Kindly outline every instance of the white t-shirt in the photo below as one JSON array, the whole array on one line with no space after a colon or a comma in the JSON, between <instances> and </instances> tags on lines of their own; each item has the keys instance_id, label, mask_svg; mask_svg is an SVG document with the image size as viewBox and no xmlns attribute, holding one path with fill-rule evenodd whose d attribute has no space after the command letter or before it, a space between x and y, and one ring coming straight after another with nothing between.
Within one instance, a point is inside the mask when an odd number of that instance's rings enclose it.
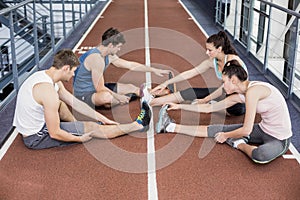
<instances>
[{"instance_id":1,"label":"white t-shirt","mask_svg":"<svg viewBox=\"0 0 300 200\"><path fill-rule=\"evenodd\" d=\"M25 136L29 136L35 134L40 131L45 124L44 112L44 108L34 100L32 90L35 85L39 83L51 83L57 92L58 90L58 85L53 83L52 79L45 73L47 71L39 71L31 75L27 80L26 79L20 88L18 93L13 124L18 132Z\"/></svg>"}]
</instances>

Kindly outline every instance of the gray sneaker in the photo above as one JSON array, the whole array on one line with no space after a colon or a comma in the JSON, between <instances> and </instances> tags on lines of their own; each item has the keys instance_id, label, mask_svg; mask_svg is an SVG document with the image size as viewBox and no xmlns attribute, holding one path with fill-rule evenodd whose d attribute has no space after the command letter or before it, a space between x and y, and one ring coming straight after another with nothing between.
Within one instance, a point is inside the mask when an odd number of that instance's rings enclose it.
<instances>
[{"instance_id":1,"label":"gray sneaker","mask_svg":"<svg viewBox=\"0 0 300 200\"><path fill-rule=\"evenodd\" d=\"M169 105L167 105L163 106L160 110L159 115L159 119L157 123L156 124L156 133L164 133L166 132L166 128L170 123L174 122L174 120L170 118L167 112L167 109Z\"/></svg>"},{"instance_id":2,"label":"gray sneaker","mask_svg":"<svg viewBox=\"0 0 300 200\"><path fill-rule=\"evenodd\" d=\"M248 143L248 141L249 137L243 137L241 138L228 138L226 141L226 143L234 148L237 148L237 145L235 145L236 142L243 143Z\"/></svg>"}]
</instances>

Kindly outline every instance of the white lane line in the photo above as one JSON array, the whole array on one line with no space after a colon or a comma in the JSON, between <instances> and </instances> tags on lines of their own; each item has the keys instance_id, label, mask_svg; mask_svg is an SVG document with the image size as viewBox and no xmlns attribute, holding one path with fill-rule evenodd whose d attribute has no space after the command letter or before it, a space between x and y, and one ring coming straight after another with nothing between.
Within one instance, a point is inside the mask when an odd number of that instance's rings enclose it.
<instances>
[{"instance_id":1,"label":"white lane line","mask_svg":"<svg viewBox=\"0 0 300 200\"><path fill-rule=\"evenodd\" d=\"M105 18L102 15L106 10L109 5L111 4L112 0L109 0L105 6L101 11L94 21L93 22L88 29L84 34L79 41L75 46L73 49L73 52L75 52L85 39L90 32L94 27L96 23L97 23L100 18Z\"/></svg>"},{"instance_id":2,"label":"white lane line","mask_svg":"<svg viewBox=\"0 0 300 200\"><path fill-rule=\"evenodd\" d=\"M296 159L299 164L300 164L300 155L299 153L292 143L291 143L289 147L290 152L291 150L292 155L288 155L286 154L282 156L286 159Z\"/></svg>"},{"instance_id":3,"label":"white lane line","mask_svg":"<svg viewBox=\"0 0 300 200\"><path fill-rule=\"evenodd\" d=\"M12 134L11 134L7 140L3 145L0 150L0 160L2 160L2 159L11 145L15 139L17 137L18 133L16 129L15 128Z\"/></svg>"},{"instance_id":4,"label":"white lane line","mask_svg":"<svg viewBox=\"0 0 300 200\"><path fill-rule=\"evenodd\" d=\"M148 199L151 200L158 200L157 184L156 177L156 166L155 149L154 136L153 115L152 115L149 129L147 132L147 154L148 174ZM144 6L145 32L145 65L149 67L150 67L151 63L150 58L149 34L148 17L148 1L144 0ZM147 87L151 87L151 74L148 72L146 72L146 79ZM151 110L152 112L152 107Z\"/></svg>"},{"instance_id":5,"label":"white lane line","mask_svg":"<svg viewBox=\"0 0 300 200\"><path fill-rule=\"evenodd\" d=\"M189 18L187 19L190 20L192 19L194 22L202 32L205 36L207 38L209 37L207 33L203 28L198 22L193 15L187 8L183 3L181 0L178 1L181 5L191 18Z\"/></svg>"}]
</instances>

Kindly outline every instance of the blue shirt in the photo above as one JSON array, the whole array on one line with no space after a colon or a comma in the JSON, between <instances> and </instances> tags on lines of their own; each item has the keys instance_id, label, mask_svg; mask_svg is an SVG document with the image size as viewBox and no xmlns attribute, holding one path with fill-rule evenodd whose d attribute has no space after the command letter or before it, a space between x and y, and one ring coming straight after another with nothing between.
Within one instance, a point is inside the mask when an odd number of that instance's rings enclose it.
<instances>
[{"instance_id":1,"label":"blue shirt","mask_svg":"<svg viewBox=\"0 0 300 200\"><path fill-rule=\"evenodd\" d=\"M213 60L213 62L216 75L216 77L220 80L222 80L222 70L220 73L218 65L218 61L215 57ZM246 66L243 62L242 60L242 66L245 70L247 73L248 75L248 71ZM224 62L226 65L227 61L227 55L225 55L225 59Z\"/></svg>"},{"instance_id":2,"label":"blue shirt","mask_svg":"<svg viewBox=\"0 0 300 200\"><path fill-rule=\"evenodd\" d=\"M94 48L81 55L79 59L80 64L78 68L76 69L74 78L73 83L74 95L77 96L82 96L88 93L95 93L96 91L92 79L92 73L85 67L84 62L87 57L92 54L96 53L101 55L101 54L99 50L100 49ZM109 60L108 56L105 56L105 66L104 71L106 70L109 64Z\"/></svg>"}]
</instances>

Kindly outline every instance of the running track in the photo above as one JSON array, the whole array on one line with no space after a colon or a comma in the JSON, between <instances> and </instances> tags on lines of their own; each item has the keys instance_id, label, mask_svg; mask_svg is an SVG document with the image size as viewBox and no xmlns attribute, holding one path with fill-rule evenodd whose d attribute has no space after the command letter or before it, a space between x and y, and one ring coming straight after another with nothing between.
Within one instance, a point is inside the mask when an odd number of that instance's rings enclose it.
<instances>
[{"instance_id":1,"label":"running track","mask_svg":"<svg viewBox=\"0 0 300 200\"><path fill-rule=\"evenodd\" d=\"M157 135L152 128L147 133L135 133L110 140L94 140L83 145L76 145L68 147L36 151L26 149L22 143L21 137L17 136L6 154L1 161L0 170L0 199L155 199L299 199L300 193L300 180L299 165L295 159L286 159L282 157L266 165L256 165L240 152L225 145L216 145L209 139L196 138L173 134L163 134ZM127 0L115 0L109 4L90 29L74 49L78 55L98 43L104 30L112 26L116 27L125 34L127 42L120 53L121 57L157 67L173 69L176 73L189 69L206 58L204 46L206 38L206 34L202 32L184 9L181 3L174 0L155 1ZM224 113L202 114L174 111L169 114L179 123L186 124L234 123L241 123L244 117L235 117L225 118ZM105 74L105 79L114 82L132 83L139 85L144 82L154 85L166 79L154 75L131 72L110 67ZM139 114L139 101L135 101L125 106L119 106L111 110L98 110L102 113L122 123L130 122ZM216 86L220 83L213 79L210 71L203 76L178 84L179 89L185 88L189 86ZM159 108L153 108L153 121L156 122ZM71 91L71 82L65 86ZM290 151L286 157L292 157Z\"/></svg>"}]
</instances>

